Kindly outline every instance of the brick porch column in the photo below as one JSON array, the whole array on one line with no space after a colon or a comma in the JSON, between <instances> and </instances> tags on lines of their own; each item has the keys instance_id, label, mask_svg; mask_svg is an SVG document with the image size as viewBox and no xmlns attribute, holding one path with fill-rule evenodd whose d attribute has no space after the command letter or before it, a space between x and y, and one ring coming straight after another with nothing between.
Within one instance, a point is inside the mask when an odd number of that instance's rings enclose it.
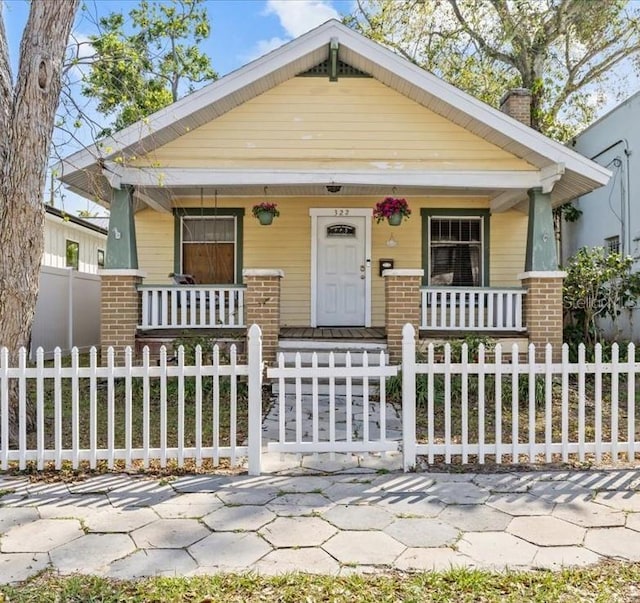
<instances>
[{"instance_id":1,"label":"brick porch column","mask_svg":"<svg viewBox=\"0 0 640 603\"><path fill-rule=\"evenodd\" d=\"M558 362L561 358L561 349L563 341L563 317L562 296L563 280L567 273L560 271L529 271L518 276L527 292L524 297L523 318L528 331L529 341L536 346L536 360L539 362L544 360L546 343L551 343L553 347L553 359Z\"/></svg>"},{"instance_id":2,"label":"brick porch column","mask_svg":"<svg viewBox=\"0 0 640 603\"><path fill-rule=\"evenodd\" d=\"M100 271L101 281L101 323L100 338L102 363L107 364L107 347L113 347L115 351L116 364L124 364L124 349L128 346L135 348L135 338L137 326L141 319L141 311L140 294L136 287L141 284L145 273L138 270L130 269L107 269Z\"/></svg>"},{"instance_id":3,"label":"brick porch column","mask_svg":"<svg viewBox=\"0 0 640 603\"><path fill-rule=\"evenodd\" d=\"M391 362L400 362L402 354L402 328L407 323L412 324L418 333L420 322L421 296L420 292L421 282L424 273L423 269L393 269L382 272L385 280L385 324L388 350Z\"/></svg>"},{"instance_id":4,"label":"brick porch column","mask_svg":"<svg viewBox=\"0 0 640 603\"><path fill-rule=\"evenodd\" d=\"M247 329L253 324L257 324L262 329L262 340L263 360L270 363L275 361L277 352L280 324L280 283L285 273L278 269L245 269L242 274L246 286L245 297L245 312Z\"/></svg>"}]
</instances>

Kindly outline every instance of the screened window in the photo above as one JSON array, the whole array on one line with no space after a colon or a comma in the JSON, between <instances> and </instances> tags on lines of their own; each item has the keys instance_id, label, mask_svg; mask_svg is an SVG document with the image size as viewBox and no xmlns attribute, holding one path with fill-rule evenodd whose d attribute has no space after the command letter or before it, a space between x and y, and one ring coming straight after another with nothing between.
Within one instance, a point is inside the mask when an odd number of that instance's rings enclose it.
<instances>
[{"instance_id":1,"label":"screened window","mask_svg":"<svg viewBox=\"0 0 640 603\"><path fill-rule=\"evenodd\" d=\"M196 284L232 284L235 280L235 270L237 250L236 231L236 218L232 216L220 216L208 217L183 217L181 225L182 251L182 273L193 275Z\"/></svg>"},{"instance_id":2,"label":"screened window","mask_svg":"<svg viewBox=\"0 0 640 603\"><path fill-rule=\"evenodd\" d=\"M483 283L483 222L481 217L430 217L428 229L429 237L429 284L436 286L457 286L478 287Z\"/></svg>"},{"instance_id":3,"label":"screened window","mask_svg":"<svg viewBox=\"0 0 640 603\"><path fill-rule=\"evenodd\" d=\"M605 248L608 253L613 253L620 254L620 237L616 235L616 236L609 237L605 239Z\"/></svg>"},{"instance_id":4,"label":"screened window","mask_svg":"<svg viewBox=\"0 0 640 603\"><path fill-rule=\"evenodd\" d=\"M75 241L70 240L66 240L66 267L71 268L78 270L79 268L79 243Z\"/></svg>"}]
</instances>

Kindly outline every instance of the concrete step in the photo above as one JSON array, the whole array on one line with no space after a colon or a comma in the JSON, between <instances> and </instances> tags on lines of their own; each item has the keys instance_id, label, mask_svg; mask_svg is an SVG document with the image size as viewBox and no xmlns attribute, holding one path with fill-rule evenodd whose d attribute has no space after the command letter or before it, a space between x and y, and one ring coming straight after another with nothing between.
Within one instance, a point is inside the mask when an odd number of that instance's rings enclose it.
<instances>
[{"instance_id":1,"label":"concrete step","mask_svg":"<svg viewBox=\"0 0 640 603\"><path fill-rule=\"evenodd\" d=\"M283 355L286 366L294 366L296 361L296 355L300 352L301 362L303 366L311 366L314 353L317 357L318 366L329 366L329 360L332 350L325 351L312 349L283 350L279 348L277 358ZM384 353L386 365L389 361L389 356L385 349L366 350L369 366L376 366L380 364L380 354ZM359 350L348 350L351 360L351 366L362 366L363 360L364 352ZM347 351L333 351L334 362L334 366L346 366Z\"/></svg>"}]
</instances>

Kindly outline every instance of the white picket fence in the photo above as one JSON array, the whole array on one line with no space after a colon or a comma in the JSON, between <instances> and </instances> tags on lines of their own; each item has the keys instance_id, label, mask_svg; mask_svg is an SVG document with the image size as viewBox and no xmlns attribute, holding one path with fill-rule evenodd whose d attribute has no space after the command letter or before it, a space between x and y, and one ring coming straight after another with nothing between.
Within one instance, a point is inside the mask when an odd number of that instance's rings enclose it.
<instances>
[{"instance_id":1,"label":"white picket fence","mask_svg":"<svg viewBox=\"0 0 640 603\"><path fill-rule=\"evenodd\" d=\"M460 362L452 362L452 346L445 346L443 359L436 359L434 344L428 346L426 362L416 362L415 331L411 325L405 325L403 332L402 376L403 380L403 445L405 470L415 466L417 455L424 455L431 465L439 454L447 465L456 457L464 464L472 460L482 464L490 455L496 463L528 463L577 460L583 462L592 454L596 463L600 463L606 453L609 462L618 462L622 454L631 463L640 449L640 439L637 434L635 382L640 366L635 360L635 346L629 343L626 361L620 362L618 344L613 345L611 362L602 362L602 346L596 345L594 362L585 362L585 345L579 345L577 362L570 362L568 345L562 345L561 362L554 362L552 345L545 346L545 362L536 362L535 346L528 346L526 362L521 362L517 345L504 353L499 343L491 353L481 344L477 351L477 361L469 362L470 351L466 345L462 346ZM416 379L422 375L427 376L426 408L416 408ZM426 413L426 442L418 442L416 436L418 413ZM440 377L442 401L436 399L436 381ZM445 425L441 435L434 432L439 417ZM453 403L453 387L460 387L459 403ZM527 376L525 396L520 395L521 378ZM509 381L509 398L504 400L505 378ZM453 429L453 417L460 417L457 433ZM472 402L470 392L472 383L478 391ZM570 388L570 378L577 382L577 390ZM477 427L470 429L471 417L476 419ZM620 421L621 412L626 416L623 426ZM537 435L542 423L543 436ZM492 431L486 428L490 421L493 425ZM603 401L606 396L608 400L606 408ZM491 377L492 387L486 386Z\"/></svg>"},{"instance_id":2,"label":"white picket fence","mask_svg":"<svg viewBox=\"0 0 640 603\"><path fill-rule=\"evenodd\" d=\"M60 350L56 350L53 366L45 366L43 350L39 348L35 367L27 366L25 349L20 350L18 366L10 366L8 351L4 347L0 352L0 469L6 470L11 462L17 462L20 469L25 469L27 462L34 461L39 471L50 461L60 470L63 461L70 461L74 469L83 461L88 461L91 468L95 468L98 461L106 461L109 468L113 468L116 461L124 461L125 467L131 467L134 460L141 460L144 467L148 467L151 460L157 460L162 468L174 460L180 468L191 457L199 467L206 458L216 466L222 458L228 458L233 466L242 457L248 457L249 473L259 475L262 407L261 333L255 324L248 333L248 364L238 364L234 345L227 364L220 363L220 349L213 347L211 364L204 363L202 348L196 348L194 365L184 365L184 349L179 348L176 366L170 363L163 347L158 366L151 365L149 350L145 348L140 366L133 366L131 348L126 349L124 366L116 366L113 348L108 349L106 366L99 366L96 349L91 348L89 366L80 366L78 349L72 351L71 366L63 366ZM238 444L237 430L239 406L238 386L242 377L247 381L248 438L246 444ZM35 444L29 445L27 430L27 382L32 386L28 395L35 404ZM18 399L17 438L10 438L9 403L14 392ZM229 415L228 445L222 445L220 418L223 404L229 407L223 411ZM139 413L137 424L141 425L142 445L133 445L134 412ZM106 417L106 442L98 442L98 419ZM204 415L211 417L211 439L207 442L203 441ZM194 400L188 403L185 398L185 383L191 377L193 381ZM185 421L185 404L193 404L193 420L188 431ZM210 397L203 396L204 381L212 380ZM228 396L221 397L221 382L226 379L228 383ZM175 428L175 445L169 445L167 433ZM120 427L122 446L116 447L116 425ZM124 403L116 398L116 387L124 391ZM62 435L71 430L71 439L65 443ZM177 390L168 386L174 377L177 381ZM152 386L158 393L158 399L151 399ZM45 390L53 393L53 400L45 398ZM135 385L140 396L134 398ZM170 413L176 423L169 422Z\"/></svg>"},{"instance_id":3,"label":"white picket fence","mask_svg":"<svg viewBox=\"0 0 640 603\"><path fill-rule=\"evenodd\" d=\"M429 463L547 463L560 461L633 462L640 451L640 436L636 420L636 378L640 370L632 343L626 350L626 358L620 360L620 350L614 344L610 363L602 361L602 348L596 346L594 362L586 362L584 345L578 348L578 362L569 362L569 347L563 346L559 362L547 345L543 361L537 361L533 345L526 350L479 347L473 351L463 344L459 358L448 345L441 354L432 345L427 348L425 361L417 359L415 329L407 324L403 331L402 365L388 365L384 354L365 354L355 363L350 354L330 354L325 366L314 356L304 364L299 354L288 367L283 358L265 374L279 386L273 412L277 415L277 438L267 446L268 451L305 453L381 453L402 449L405 471L416 466L419 454ZM228 362L222 363L215 347L211 362L204 362L202 350L196 353L195 362L187 365L181 350L174 366L163 350L158 366L151 365L148 349L143 354L141 365L133 365L131 349L126 352L124 366L116 366L113 351L108 352L106 366L99 366L96 351L91 351L88 366L80 366L78 350L73 352L69 366L63 366L59 350L52 364L45 363L43 351L39 349L35 366L27 365L27 350L21 351L16 367L10 364L7 349L0 350L0 471L15 463L22 469L31 461L41 470L49 462L59 469L66 460L76 467L83 461L93 468L102 460L109 466L175 462L180 467L192 458L197 467L210 460L214 465L227 458L234 464L246 455L250 474L261 473L263 360L260 328L253 324L247 337L247 364L239 364L234 347ZM401 371L401 418L391 430L388 402L389 380ZM35 432L27 426L27 398L35 404ZM247 438L238 434L239 412L247 412ZM10 402L17 398L17 421L10 420ZM228 412L229 430L223 431L220 418ZM246 384L248 394L243 399L237 391ZM16 433L9 432L15 422Z\"/></svg>"}]
</instances>

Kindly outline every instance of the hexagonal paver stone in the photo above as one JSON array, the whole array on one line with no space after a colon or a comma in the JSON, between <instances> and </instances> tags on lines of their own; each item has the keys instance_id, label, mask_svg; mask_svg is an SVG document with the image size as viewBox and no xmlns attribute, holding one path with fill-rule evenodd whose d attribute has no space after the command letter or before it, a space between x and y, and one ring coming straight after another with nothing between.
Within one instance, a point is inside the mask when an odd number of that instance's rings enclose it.
<instances>
[{"instance_id":1,"label":"hexagonal paver stone","mask_svg":"<svg viewBox=\"0 0 640 603\"><path fill-rule=\"evenodd\" d=\"M428 517L436 517L445 507L444 503L432 496L420 493L413 494L404 494L400 495L390 494L382 497L373 504L397 516Z\"/></svg>"},{"instance_id":2,"label":"hexagonal paver stone","mask_svg":"<svg viewBox=\"0 0 640 603\"><path fill-rule=\"evenodd\" d=\"M454 482L450 483L437 483L427 489L426 494L430 495L440 500L446 504L456 504L460 505L469 504L479 504L485 502L488 498L490 494L488 490L479 487L471 483L462 482Z\"/></svg>"},{"instance_id":3,"label":"hexagonal paver stone","mask_svg":"<svg viewBox=\"0 0 640 603\"><path fill-rule=\"evenodd\" d=\"M562 480L558 481L539 481L531 486L529 493L551 503L584 503L592 500L593 494L591 490L571 481Z\"/></svg>"},{"instance_id":4,"label":"hexagonal paver stone","mask_svg":"<svg viewBox=\"0 0 640 603\"><path fill-rule=\"evenodd\" d=\"M640 539L637 532L629 529L628 528L596 528L587 530L587 532L584 543L585 547L603 556L616 558L633 561L640 561Z\"/></svg>"},{"instance_id":5,"label":"hexagonal paver stone","mask_svg":"<svg viewBox=\"0 0 640 603\"><path fill-rule=\"evenodd\" d=\"M273 487L252 490L244 489L228 489L222 490L217 493L218 498L225 504L230 505L264 505L277 497L280 492L279 488Z\"/></svg>"},{"instance_id":6,"label":"hexagonal paver stone","mask_svg":"<svg viewBox=\"0 0 640 603\"><path fill-rule=\"evenodd\" d=\"M89 534L57 548L50 552L50 556L53 567L62 574L77 573L91 574L95 573L103 567L118 559L130 554L135 550L134 543L127 534Z\"/></svg>"},{"instance_id":7,"label":"hexagonal paver stone","mask_svg":"<svg viewBox=\"0 0 640 603\"><path fill-rule=\"evenodd\" d=\"M70 494L53 499L37 497L31 497L28 499L33 505L37 507L42 519L84 519L93 513L113 509L106 495L102 494L90 494L86 495Z\"/></svg>"},{"instance_id":8,"label":"hexagonal paver stone","mask_svg":"<svg viewBox=\"0 0 640 603\"><path fill-rule=\"evenodd\" d=\"M626 527L633 530L640 532L640 513L631 513L626 516ZM592 526L595 527L606 527L604 526ZM605 526L608 527L610 526ZM623 515L624 518L624 514Z\"/></svg>"},{"instance_id":9,"label":"hexagonal paver stone","mask_svg":"<svg viewBox=\"0 0 640 603\"><path fill-rule=\"evenodd\" d=\"M191 475L178 478L171 482L172 489L179 493L216 493L225 488L229 487L233 481L233 476L227 476Z\"/></svg>"},{"instance_id":10,"label":"hexagonal paver stone","mask_svg":"<svg viewBox=\"0 0 640 603\"><path fill-rule=\"evenodd\" d=\"M379 530L389 525L395 517L380 507L364 505L337 505L322 515L328 521L339 528L345 530Z\"/></svg>"},{"instance_id":11,"label":"hexagonal paver stone","mask_svg":"<svg viewBox=\"0 0 640 603\"><path fill-rule=\"evenodd\" d=\"M80 494L88 494L105 493L117 488L124 487L134 482L138 481L138 478L133 477L123 474L119 474L107 473L109 474L97 475L86 480L69 484L68 488L71 493Z\"/></svg>"},{"instance_id":12,"label":"hexagonal paver stone","mask_svg":"<svg viewBox=\"0 0 640 603\"><path fill-rule=\"evenodd\" d=\"M209 530L196 520L188 519L168 519L164 520L158 520L134 531L131 534L138 548L181 548L186 547L198 541L210 534Z\"/></svg>"},{"instance_id":13,"label":"hexagonal paver stone","mask_svg":"<svg viewBox=\"0 0 640 603\"><path fill-rule=\"evenodd\" d=\"M504 494L496 494L492 495L487 499L486 504L503 512L511 515L518 516L548 515L552 512L554 505L537 497L535 497L527 493L508 493Z\"/></svg>"},{"instance_id":14,"label":"hexagonal paver stone","mask_svg":"<svg viewBox=\"0 0 640 603\"><path fill-rule=\"evenodd\" d=\"M527 473L506 473L502 474L486 474L476 475L473 480L475 484L490 491L492 493L522 493L527 492L532 485L537 482L537 478L535 474Z\"/></svg>"},{"instance_id":15,"label":"hexagonal paver stone","mask_svg":"<svg viewBox=\"0 0 640 603\"><path fill-rule=\"evenodd\" d=\"M33 522L40 518L38 511L34 508L27 507L17 508L10 508L0 507L0 533L4 533L11 528Z\"/></svg>"},{"instance_id":16,"label":"hexagonal paver stone","mask_svg":"<svg viewBox=\"0 0 640 603\"><path fill-rule=\"evenodd\" d=\"M321 493L327 488L331 486L333 482L324 477L308 476L295 476L291 477L283 478L277 481L278 490L283 493Z\"/></svg>"},{"instance_id":17,"label":"hexagonal paver stone","mask_svg":"<svg viewBox=\"0 0 640 603\"><path fill-rule=\"evenodd\" d=\"M555 570L559 570L566 567L585 566L595 564L601 561L601 557L593 552L583 547L573 546L561 546L557 547L545 547L540 549L535 558L533 563L534 567Z\"/></svg>"},{"instance_id":18,"label":"hexagonal paver stone","mask_svg":"<svg viewBox=\"0 0 640 603\"><path fill-rule=\"evenodd\" d=\"M376 478L374 482L378 489L386 493L406 494L407 493L424 493L435 484L435 480L434 476L430 474L408 473L404 473L400 475L386 475Z\"/></svg>"},{"instance_id":19,"label":"hexagonal paver stone","mask_svg":"<svg viewBox=\"0 0 640 603\"><path fill-rule=\"evenodd\" d=\"M253 531L257 530L266 524L274 520L276 516L273 512L261 506L251 505L241 505L243 506L225 507L221 508L206 516L201 520L213 530L218 532L227 531Z\"/></svg>"},{"instance_id":20,"label":"hexagonal paver stone","mask_svg":"<svg viewBox=\"0 0 640 603\"><path fill-rule=\"evenodd\" d=\"M219 498L213 494L209 493L189 493L179 495L152 507L155 512L162 518L200 518L224 506Z\"/></svg>"},{"instance_id":21,"label":"hexagonal paver stone","mask_svg":"<svg viewBox=\"0 0 640 603\"><path fill-rule=\"evenodd\" d=\"M361 504L365 505L380 499L383 492L379 486L370 483L356 482L341 482L334 484L323 491L323 495L332 501L340 504L351 505Z\"/></svg>"},{"instance_id":22,"label":"hexagonal paver stone","mask_svg":"<svg viewBox=\"0 0 640 603\"><path fill-rule=\"evenodd\" d=\"M194 557L205 574L208 568L244 570L257 561L272 549L263 538L252 532L240 533L232 532L214 533L189 548L188 552Z\"/></svg>"},{"instance_id":23,"label":"hexagonal paver stone","mask_svg":"<svg viewBox=\"0 0 640 603\"><path fill-rule=\"evenodd\" d=\"M290 516L309 515L313 513L320 513L331 508L335 504L320 493L299 493L297 494L287 494L279 495L267 504L267 507L279 516Z\"/></svg>"},{"instance_id":24,"label":"hexagonal paver stone","mask_svg":"<svg viewBox=\"0 0 640 603\"><path fill-rule=\"evenodd\" d=\"M130 555L116 561L110 565L105 573L107 577L123 580L131 580L144 577L165 576L171 577L176 576L183 576L196 569L197 565L193 558L183 549L147 549L137 551Z\"/></svg>"},{"instance_id":25,"label":"hexagonal paver stone","mask_svg":"<svg viewBox=\"0 0 640 603\"><path fill-rule=\"evenodd\" d=\"M48 552L57 547L84 535L79 521L74 519L45 519L12 528L1 538L1 552Z\"/></svg>"},{"instance_id":26,"label":"hexagonal paver stone","mask_svg":"<svg viewBox=\"0 0 640 603\"><path fill-rule=\"evenodd\" d=\"M633 491L617 491L613 492L601 492L597 494L594 500L596 503L620 510L632 512L640 512L640 494Z\"/></svg>"},{"instance_id":27,"label":"hexagonal paver stone","mask_svg":"<svg viewBox=\"0 0 640 603\"><path fill-rule=\"evenodd\" d=\"M337 575L340 569L340 564L321 548L310 547L299 549L280 549L270 552L251 567L252 571L268 575L276 575L285 573L300 572L314 574Z\"/></svg>"},{"instance_id":28,"label":"hexagonal paver stone","mask_svg":"<svg viewBox=\"0 0 640 603\"><path fill-rule=\"evenodd\" d=\"M319 546L337 532L336 528L322 519L315 517L282 517L277 519L260 530L260 534L276 548L295 547L302 547Z\"/></svg>"},{"instance_id":29,"label":"hexagonal paver stone","mask_svg":"<svg viewBox=\"0 0 640 603\"><path fill-rule=\"evenodd\" d=\"M0 555L0 584L5 584L24 581L36 574L47 568L49 564L49 556L45 553L4 553Z\"/></svg>"},{"instance_id":30,"label":"hexagonal paver stone","mask_svg":"<svg viewBox=\"0 0 640 603\"><path fill-rule=\"evenodd\" d=\"M114 507L137 507L152 506L176 496L176 493L170 485L163 485L156 481L142 479L138 479L110 491L107 496Z\"/></svg>"},{"instance_id":31,"label":"hexagonal paver stone","mask_svg":"<svg viewBox=\"0 0 640 603\"><path fill-rule=\"evenodd\" d=\"M535 516L531 517L515 517L509 525L507 531L529 542L542 546L559 546L578 545L582 544L585 534L585 529L552 516Z\"/></svg>"},{"instance_id":32,"label":"hexagonal paver stone","mask_svg":"<svg viewBox=\"0 0 640 603\"><path fill-rule=\"evenodd\" d=\"M470 558L460 553L449 548L408 548L398 557L394 564L397 569L408 571L446 571L458 567L473 567L477 564Z\"/></svg>"},{"instance_id":33,"label":"hexagonal paver stone","mask_svg":"<svg viewBox=\"0 0 640 603\"><path fill-rule=\"evenodd\" d=\"M459 552L470 557L480 564L495 566L501 568L516 566L530 566L539 548L515 536L501 532L472 532L464 534L462 539L458 543Z\"/></svg>"},{"instance_id":34,"label":"hexagonal paver stone","mask_svg":"<svg viewBox=\"0 0 640 603\"><path fill-rule=\"evenodd\" d=\"M84 523L89 532L112 533L127 533L157 520L158 516L149 508L129 508L125 509L115 509L100 511L85 515L84 519Z\"/></svg>"},{"instance_id":35,"label":"hexagonal paver stone","mask_svg":"<svg viewBox=\"0 0 640 603\"><path fill-rule=\"evenodd\" d=\"M439 520L448 523L460 530L472 532L493 531L499 531L504 530L512 519L512 516L491 507L484 505L448 505L438 517Z\"/></svg>"},{"instance_id":36,"label":"hexagonal paver stone","mask_svg":"<svg viewBox=\"0 0 640 603\"><path fill-rule=\"evenodd\" d=\"M625 514L621 511L602 505L591 502L584 503L556 505L552 513L553 516L586 528L591 527L615 527L625 525Z\"/></svg>"},{"instance_id":37,"label":"hexagonal paver stone","mask_svg":"<svg viewBox=\"0 0 640 603\"><path fill-rule=\"evenodd\" d=\"M358 467L358 457L349 455L341 455L332 459L330 453L323 453L318 455L304 456L302 460L302 467L304 468L326 473L334 473L353 469Z\"/></svg>"},{"instance_id":38,"label":"hexagonal paver stone","mask_svg":"<svg viewBox=\"0 0 640 603\"><path fill-rule=\"evenodd\" d=\"M412 518L405 518L403 519L396 519L388 526L383 530L388 534L403 544L410 547L439 547L452 544L459 538L459 532L455 528L448 524L434 519Z\"/></svg>"},{"instance_id":39,"label":"hexagonal paver stone","mask_svg":"<svg viewBox=\"0 0 640 603\"><path fill-rule=\"evenodd\" d=\"M338 533L322 546L331 555L343 564L378 565L391 565L400 554L407 548L385 533L374 531L351 531Z\"/></svg>"}]
</instances>

